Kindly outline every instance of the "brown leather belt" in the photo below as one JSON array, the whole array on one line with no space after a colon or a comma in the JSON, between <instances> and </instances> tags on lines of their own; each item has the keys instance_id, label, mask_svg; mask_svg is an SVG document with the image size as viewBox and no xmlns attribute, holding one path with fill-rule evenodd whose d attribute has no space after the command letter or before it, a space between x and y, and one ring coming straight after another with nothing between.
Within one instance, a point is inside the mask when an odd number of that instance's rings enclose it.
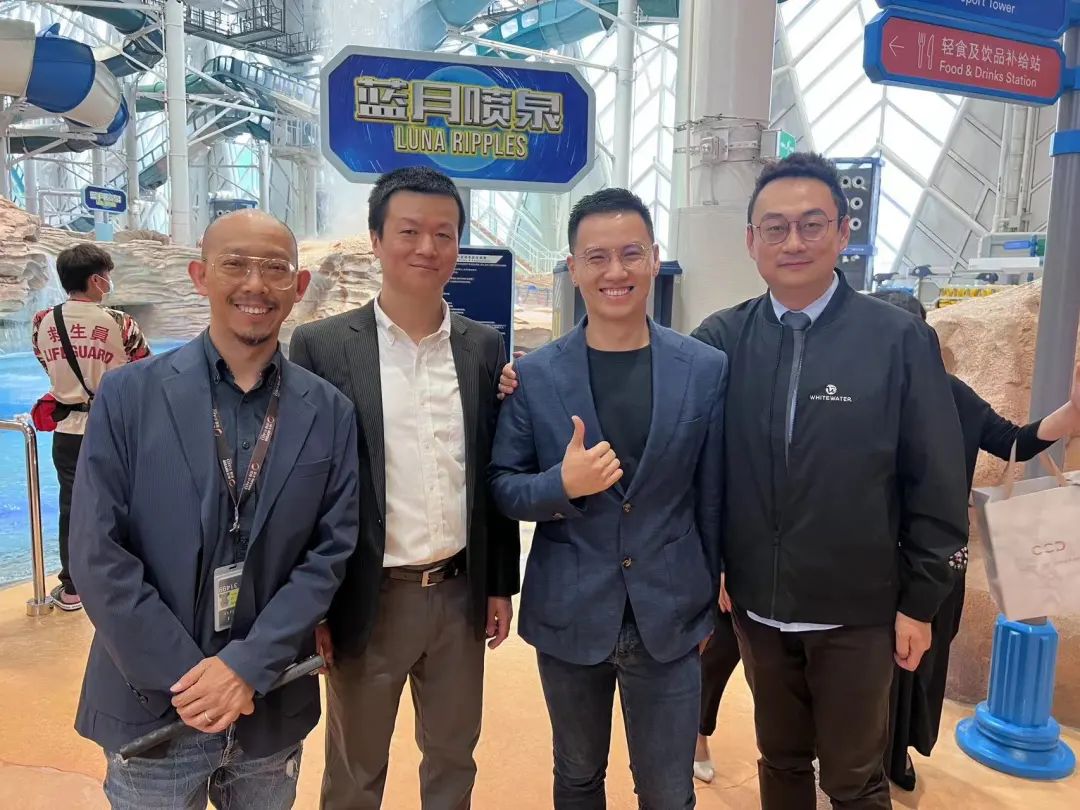
<instances>
[{"instance_id":1,"label":"brown leather belt","mask_svg":"<svg viewBox=\"0 0 1080 810\"><path fill-rule=\"evenodd\" d=\"M409 582L419 583L421 587L430 587L454 578L464 573L464 565L459 555L448 560L425 567L401 566L384 568L384 576L391 579Z\"/></svg>"}]
</instances>

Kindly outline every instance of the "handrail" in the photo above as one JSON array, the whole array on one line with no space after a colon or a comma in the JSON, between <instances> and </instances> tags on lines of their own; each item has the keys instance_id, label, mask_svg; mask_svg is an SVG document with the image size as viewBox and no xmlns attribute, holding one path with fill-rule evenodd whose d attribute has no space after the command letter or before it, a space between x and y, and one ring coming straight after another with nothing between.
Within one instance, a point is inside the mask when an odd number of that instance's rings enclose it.
<instances>
[{"instance_id":1,"label":"handrail","mask_svg":"<svg viewBox=\"0 0 1080 810\"><path fill-rule=\"evenodd\" d=\"M30 515L32 568L34 595L32 599L27 601L27 615L33 617L45 615L51 611L53 606L46 593L45 584L44 558L39 474L36 432L32 426L24 421L12 420L0 420L0 430L19 432L24 436L29 511Z\"/></svg>"}]
</instances>

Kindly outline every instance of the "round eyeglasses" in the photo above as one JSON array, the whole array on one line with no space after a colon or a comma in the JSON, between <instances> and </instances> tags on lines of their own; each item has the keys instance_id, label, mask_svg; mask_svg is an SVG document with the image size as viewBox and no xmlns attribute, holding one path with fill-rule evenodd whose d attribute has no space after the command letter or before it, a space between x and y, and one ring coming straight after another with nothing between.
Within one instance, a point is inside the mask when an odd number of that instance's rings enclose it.
<instances>
[{"instance_id":1,"label":"round eyeglasses","mask_svg":"<svg viewBox=\"0 0 1080 810\"><path fill-rule=\"evenodd\" d=\"M256 267L262 279L267 286L280 291L291 289L296 282L297 268L291 261L278 258L264 258L233 254L224 254L217 257L213 263L214 270L222 277L234 282L243 282Z\"/></svg>"},{"instance_id":2,"label":"round eyeglasses","mask_svg":"<svg viewBox=\"0 0 1080 810\"><path fill-rule=\"evenodd\" d=\"M830 224L837 221L830 219L824 214L811 214L796 221L791 221L782 216L767 216L755 227L763 241L770 245L776 245L784 243L789 237L792 227L797 227L800 239L806 242L815 242L823 239L829 229Z\"/></svg>"},{"instance_id":3,"label":"round eyeglasses","mask_svg":"<svg viewBox=\"0 0 1080 810\"><path fill-rule=\"evenodd\" d=\"M596 247L588 249L581 254L576 254L576 258L583 262L590 270L599 271L606 270L610 265L614 256L618 256L621 266L629 271L635 271L643 268L648 262L652 254L652 247L639 243L632 243L619 248L604 248Z\"/></svg>"}]
</instances>

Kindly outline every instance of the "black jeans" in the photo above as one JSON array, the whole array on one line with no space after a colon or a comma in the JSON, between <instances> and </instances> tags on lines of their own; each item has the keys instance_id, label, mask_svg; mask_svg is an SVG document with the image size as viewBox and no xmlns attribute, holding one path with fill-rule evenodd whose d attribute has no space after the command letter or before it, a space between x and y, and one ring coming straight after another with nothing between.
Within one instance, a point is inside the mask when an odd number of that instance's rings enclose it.
<instances>
[{"instance_id":1,"label":"black jeans","mask_svg":"<svg viewBox=\"0 0 1080 810\"><path fill-rule=\"evenodd\" d=\"M688 810L696 805L692 775L695 733L700 707L700 659L696 647L672 662L659 662L648 653L632 620L622 626L615 650L606 660L594 666L576 665L538 652L539 673L552 724L555 762L554 810L602 810L606 807L605 780L611 734L614 692L618 686L639 810Z\"/></svg>"},{"instance_id":2,"label":"black jeans","mask_svg":"<svg viewBox=\"0 0 1080 810\"><path fill-rule=\"evenodd\" d=\"M69 529L72 495L78 458L84 435L55 432L53 436L52 456L59 483L59 551L61 566L59 579L66 592L75 595L77 591L71 579L69 571Z\"/></svg>"}]
</instances>

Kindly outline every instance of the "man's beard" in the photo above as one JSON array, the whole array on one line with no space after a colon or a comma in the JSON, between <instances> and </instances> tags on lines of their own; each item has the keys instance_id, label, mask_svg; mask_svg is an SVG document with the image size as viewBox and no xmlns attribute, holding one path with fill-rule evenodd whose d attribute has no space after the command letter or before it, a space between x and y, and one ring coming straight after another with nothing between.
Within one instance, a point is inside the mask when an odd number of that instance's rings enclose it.
<instances>
[{"instance_id":1,"label":"man's beard","mask_svg":"<svg viewBox=\"0 0 1080 810\"><path fill-rule=\"evenodd\" d=\"M272 339L273 333L262 334L250 332L248 333L237 333L234 333L240 342L250 347L257 347Z\"/></svg>"}]
</instances>

